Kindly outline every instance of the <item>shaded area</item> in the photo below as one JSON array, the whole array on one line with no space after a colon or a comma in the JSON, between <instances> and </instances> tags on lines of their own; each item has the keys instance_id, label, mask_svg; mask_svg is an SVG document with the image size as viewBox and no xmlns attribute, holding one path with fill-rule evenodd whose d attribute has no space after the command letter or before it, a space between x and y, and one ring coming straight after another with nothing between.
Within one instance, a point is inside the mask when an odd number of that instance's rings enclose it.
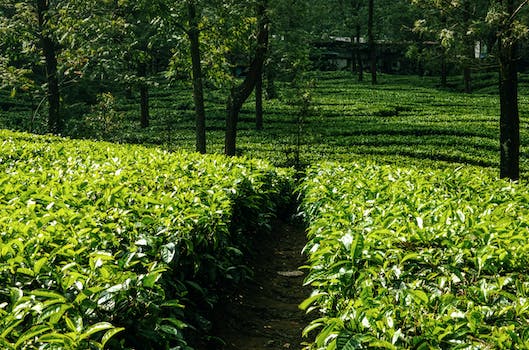
<instances>
[{"instance_id":1,"label":"shaded area","mask_svg":"<svg viewBox=\"0 0 529 350\"><path fill-rule=\"evenodd\" d=\"M254 278L243 286L230 297L223 301L215 313L216 334L225 344L210 344L209 349L240 350L281 349L301 349L303 340L301 334L304 327L309 324L311 318L297 307L304 299L310 295L310 288L302 288L304 275L298 268L305 264L305 258L301 255L301 251L306 242L305 232L303 226L279 222L274 226L272 235L263 237L256 245L255 254L251 259L250 263L254 273Z\"/></svg>"}]
</instances>

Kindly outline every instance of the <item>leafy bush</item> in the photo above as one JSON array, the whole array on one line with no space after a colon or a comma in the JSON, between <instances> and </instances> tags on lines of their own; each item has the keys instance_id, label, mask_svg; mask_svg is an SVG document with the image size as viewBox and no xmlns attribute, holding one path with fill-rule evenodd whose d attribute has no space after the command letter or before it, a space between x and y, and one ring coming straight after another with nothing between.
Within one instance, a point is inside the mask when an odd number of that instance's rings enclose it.
<instances>
[{"instance_id":1,"label":"leafy bush","mask_svg":"<svg viewBox=\"0 0 529 350\"><path fill-rule=\"evenodd\" d=\"M83 116L78 127L80 130L76 132L72 130L70 131L74 135L106 140L120 140L119 133L122 132L124 120L124 112L120 112L116 110L116 100L115 96L108 92L97 95L97 104L91 107L91 112ZM69 124L75 124L72 120Z\"/></svg>"},{"instance_id":2,"label":"leafy bush","mask_svg":"<svg viewBox=\"0 0 529 350\"><path fill-rule=\"evenodd\" d=\"M288 177L264 162L184 153L172 153L143 147L69 140L0 131L0 302L0 347L4 349L36 348L51 349L139 348L143 349L186 348L191 329L208 326L203 313L215 299L215 291L238 276L242 248L252 239L250 235L242 236L245 228L264 218L250 215L242 220L233 214L254 207L268 217L273 216L289 184Z\"/></svg>"},{"instance_id":3,"label":"leafy bush","mask_svg":"<svg viewBox=\"0 0 529 350\"><path fill-rule=\"evenodd\" d=\"M520 349L529 347L529 198L526 186L495 180L490 174L474 169L425 170L417 168L403 168L365 164L324 164L310 169L301 191L304 195L302 209L309 223L309 242L305 248L309 256L310 272L305 282L314 287L314 293L302 305L308 310L319 310L322 314L304 332L319 329L312 349Z\"/></svg>"}]
</instances>

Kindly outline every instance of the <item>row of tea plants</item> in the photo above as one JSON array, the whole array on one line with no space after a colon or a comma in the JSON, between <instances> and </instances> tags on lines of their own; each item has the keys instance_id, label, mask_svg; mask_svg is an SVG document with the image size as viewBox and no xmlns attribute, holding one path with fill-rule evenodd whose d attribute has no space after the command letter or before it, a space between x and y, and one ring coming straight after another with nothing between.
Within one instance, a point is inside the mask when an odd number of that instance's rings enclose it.
<instances>
[{"instance_id":1,"label":"row of tea plants","mask_svg":"<svg viewBox=\"0 0 529 350\"><path fill-rule=\"evenodd\" d=\"M238 126L238 152L245 156L267 159L279 166L314 163L322 159L337 161L350 161L366 155L385 163L410 162L417 164L446 162L498 168L499 102L494 75L476 76L474 83L493 87L492 91L477 89L471 94L439 89L439 78L380 74L379 84L372 86L369 81L359 83L350 72L309 72L297 83L278 82L278 99L264 100L264 130L255 131L255 108L252 96L242 109ZM119 142L161 145L165 148L194 150L195 140L194 107L189 81L177 81L169 86L160 80L160 85L150 90L150 127L140 128L139 92L133 89L128 97L120 91L102 94L94 105L81 107L76 103L63 111L68 120L65 134L75 138L93 138ZM45 131L45 108L34 114L36 97L20 92L13 98L0 90L0 106L5 108L0 115L0 128L40 132ZM224 147L226 99L222 91L209 88L204 91L207 120L207 149L209 153L221 153ZM521 151L522 176L529 168L526 146L529 136L524 119L529 113L529 77L522 74L520 80ZM301 92L307 88L310 93L310 113L300 118L303 104L299 104Z\"/></svg>"},{"instance_id":2,"label":"row of tea plants","mask_svg":"<svg viewBox=\"0 0 529 350\"><path fill-rule=\"evenodd\" d=\"M308 235L309 241L305 248L308 258L309 272L305 283L312 286L314 292L301 306L309 311L317 310L321 316L313 321L303 332L317 335L311 349L341 350L366 349L529 349L529 195L527 186L497 180L487 171L474 168L421 169L412 167L402 168L369 164L338 164L328 163L310 169L300 190L303 195L302 210L309 224Z\"/></svg>"},{"instance_id":3,"label":"row of tea plants","mask_svg":"<svg viewBox=\"0 0 529 350\"><path fill-rule=\"evenodd\" d=\"M0 341L1 349L151 349L188 348L189 340L208 328L207 314L216 300L219 291L244 277L243 252L251 246L252 236L260 233L250 227L266 227L282 203L287 204L291 176L261 161L169 152L137 146L79 141L0 131Z\"/></svg>"}]
</instances>

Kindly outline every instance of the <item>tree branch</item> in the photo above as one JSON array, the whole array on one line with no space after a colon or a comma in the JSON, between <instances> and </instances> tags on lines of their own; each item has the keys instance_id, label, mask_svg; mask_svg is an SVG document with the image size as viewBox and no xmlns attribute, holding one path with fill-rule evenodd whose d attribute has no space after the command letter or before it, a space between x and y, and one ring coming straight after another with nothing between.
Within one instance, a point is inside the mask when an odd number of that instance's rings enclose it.
<instances>
[{"instance_id":1,"label":"tree branch","mask_svg":"<svg viewBox=\"0 0 529 350\"><path fill-rule=\"evenodd\" d=\"M524 0L512 14L509 19L509 23L512 23L519 12L521 12L521 11L525 5L529 4L529 0Z\"/></svg>"}]
</instances>

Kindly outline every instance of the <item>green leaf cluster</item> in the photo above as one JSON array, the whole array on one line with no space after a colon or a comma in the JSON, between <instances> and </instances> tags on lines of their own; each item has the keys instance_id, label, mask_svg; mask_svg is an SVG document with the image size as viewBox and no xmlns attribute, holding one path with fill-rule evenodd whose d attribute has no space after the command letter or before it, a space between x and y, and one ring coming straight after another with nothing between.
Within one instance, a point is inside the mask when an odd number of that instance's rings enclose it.
<instances>
[{"instance_id":1,"label":"green leaf cluster","mask_svg":"<svg viewBox=\"0 0 529 350\"><path fill-rule=\"evenodd\" d=\"M264 162L184 153L174 153L137 146L77 141L0 131L0 347L4 349L38 348L43 349L74 349L135 348L153 349L187 347L187 332L208 326L200 310L207 310L216 299L215 291L223 284L239 278L242 250L253 237L243 234L247 225L257 225L259 221L273 216L289 185L288 176ZM243 220L237 213L247 213Z\"/></svg>"},{"instance_id":2,"label":"green leaf cluster","mask_svg":"<svg viewBox=\"0 0 529 350\"><path fill-rule=\"evenodd\" d=\"M527 268L529 261L529 200L527 186L497 180L483 172L463 168L434 170L409 167L382 166L368 163L337 164L329 163L311 167L300 191L304 195L302 210L309 224L309 241L304 251L309 255L309 273L305 283L314 287L314 294L301 305L308 311L317 310L322 314L306 328L305 333L318 329L312 349L502 349L525 348L529 347L529 281Z\"/></svg>"}]
</instances>

